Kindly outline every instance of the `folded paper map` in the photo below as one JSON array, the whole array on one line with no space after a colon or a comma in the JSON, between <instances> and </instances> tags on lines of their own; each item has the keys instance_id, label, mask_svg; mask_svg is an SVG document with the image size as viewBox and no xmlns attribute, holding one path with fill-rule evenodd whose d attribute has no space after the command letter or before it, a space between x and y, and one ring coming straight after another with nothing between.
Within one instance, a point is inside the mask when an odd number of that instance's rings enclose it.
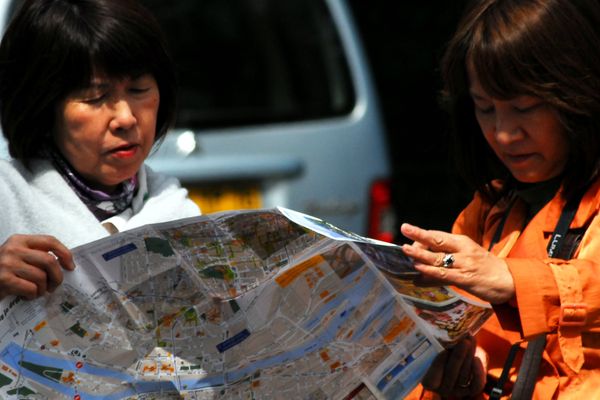
<instances>
[{"instance_id":1,"label":"folded paper map","mask_svg":"<svg viewBox=\"0 0 600 400\"><path fill-rule=\"evenodd\" d=\"M490 306L472 301L445 287L422 288L410 283L417 273L399 247L346 232L316 218L281 208L274 209L225 212L146 226L105 238L73 249L77 269L66 273L64 283L52 294L31 302L13 297L0 301L0 398L31 399L339 399L361 398L398 399L414 388L437 353L468 333L473 334L492 313Z\"/></svg>"}]
</instances>

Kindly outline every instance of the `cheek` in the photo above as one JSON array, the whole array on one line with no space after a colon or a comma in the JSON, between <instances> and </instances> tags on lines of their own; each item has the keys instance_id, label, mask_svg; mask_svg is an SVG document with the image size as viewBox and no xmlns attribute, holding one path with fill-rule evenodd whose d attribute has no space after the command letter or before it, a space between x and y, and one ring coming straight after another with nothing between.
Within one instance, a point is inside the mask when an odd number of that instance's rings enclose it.
<instances>
[{"instance_id":1,"label":"cheek","mask_svg":"<svg viewBox=\"0 0 600 400\"><path fill-rule=\"evenodd\" d=\"M570 154L570 144L566 137L563 135L561 135L561 140L557 142L559 143L556 150L557 154L556 155L556 159L558 160L562 160L563 165L566 164L569 158Z\"/></svg>"},{"instance_id":2,"label":"cheek","mask_svg":"<svg viewBox=\"0 0 600 400\"><path fill-rule=\"evenodd\" d=\"M65 110L62 117L56 125L57 129L54 133L55 143L57 147L66 158L74 165L83 160L91 160L94 154L98 152L102 145L102 120L101 115L75 107L74 108Z\"/></svg>"},{"instance_id":3,"label":"cheek","mask_svg":"<svg viewBox=\"0 0 600 400\"><path fill-rule=\"evenodd\" d=\"M59 150L64 154L68 147L72 146L73 142L75 141L74 134L77 130L77 124L74 124L73 118L71 117L72 113L71 107L67 106L60 109L56 112L54 129L53 134L54 141Z\"/></svg>"},{"instance_id":4,"label":"cheek","mask_svg":"<svg viewBox=\"0 0 600 400\"><path fill-rule=\"evenodd\" d=\"M72 139L78 139L82 132L85 132L87 127L92 123L94 119L89 112L76 105L67 105L57 119L58 123L57 125L58 129L57 135L67 140Z\"/></svg>"},{"instance_id":5,"label":"cheek","mask_svg":"<svg viewBox=\"0 0 600 400\"><path fill-rule=\"evenodd\" d=\"M146 124L144 128L147 137L151 137L151 141L150 145L153 145L156 140L158 124L158 112L160 103L158 97L149 103L145 110L146 117L144 119Z\"/></svg>"},{"instance_id":6,"label":"cheek","mask_svg":"<svg viewBox=\"0 0 600 400\"><path fill-rule=\"evenodd\" d=\"M558 162L562 161L566 162L569 156L570 150L570 144L566 133L559 121L554 115L549 116L535 125L542 128L539 131L538 140L540 144L547 146L547 151L550 157Z\"/></svg>"},{"instance_id":7,"label":"cheek","mask_svg":"<svg viewBox=\"0 0 600 400\"><path fill-rule=\"evenodd\" d=\"M497 145L495 132L493 128L487 125L483 124L480 123L479 126L481 131L480 134L482 134L486 142L495 152Z\"/></svg>"},{"instance_id":8,"label":"cheek","mask_svg":"<svg viewBox=\"0 0 600 400\"><path fill-rule=\"evenodd\" d=\"M154 117L155 124L158 116L158 114L160 103L160 99L158 95L154 100L152 104L152 108L154 116Z\"/></svg>"},{"instance_id":9,"label":"cheek","mask_svg":"<svg viewBox=\"0 0 600 400\"><path fill-rule=\"evenodd\" d=\"M489 141L493 136L495 126L495 122L491 116L483 115L479 115L475 112L475 118L479 127L485 138Z\"/></svg>"},{"instance_id":10,"label":"cheek","mask_svg":"<svg viewBox=\"0 0 600 400\"><path fill-rule=\"evenodd\" d=\"M150 99L146 102L143 105L142 111L144 115L144 121L149 124L156 126L158 114L159 107L160 103L158 95L156 98Z\"/></svg>"}]
</instances>

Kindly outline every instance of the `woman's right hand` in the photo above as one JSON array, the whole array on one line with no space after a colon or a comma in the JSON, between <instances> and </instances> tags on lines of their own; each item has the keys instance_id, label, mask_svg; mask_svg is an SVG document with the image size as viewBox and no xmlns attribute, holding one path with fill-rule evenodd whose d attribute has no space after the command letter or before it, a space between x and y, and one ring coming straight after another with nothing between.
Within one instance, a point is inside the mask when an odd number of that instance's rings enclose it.
<instances>
[{"instance_id":1,"label":"woman's right hand","mask_svg":"<svg viewBox=\"0 0 600 400\"><path fill-rule=\"evenodd\" d=\"M422 384L425 389L438 393L443 396L448 396L460 398L476 396L482 392L486 383L487 365L487 354L482 348L477 347L475 338L470 336L461 340L453 347L445 350L437 356L422 381Z\"/></svg>"},{"instance_id":2,"label":"woman's right hand","mask_svg":"<svg viewBox=\"0 0 600 400\"><path fill-rule=\"evenodd\" d=\"M17 235L9 237L0 247L0 299L12 294L31 300L53 291L62 283L63 275L61 268L71 271L75 268L71 252L62 243L52 236L42 235Z\"/></svg>"}]
</instances>

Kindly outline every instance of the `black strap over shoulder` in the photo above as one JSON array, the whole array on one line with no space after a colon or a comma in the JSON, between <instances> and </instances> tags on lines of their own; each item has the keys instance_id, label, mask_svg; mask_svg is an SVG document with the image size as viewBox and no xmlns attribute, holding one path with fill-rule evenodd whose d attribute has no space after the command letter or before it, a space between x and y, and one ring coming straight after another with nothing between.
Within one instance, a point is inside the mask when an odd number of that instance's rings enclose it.
<instances>
[{"instance_id":1,"label":"black strap over shoulder","mask_svg":"<svg viewBox=\"0 0 600 400\"><path fill-rule=\"evenodd\" d=\"M547 248L547 253L549 257L555 258L570 259L575 251L573 248L569 249L564 246L566 242L567 235L569 231L569 228L575 216L584 193L580 194L582 195L572 197L566 204L558 221L550 241L549 242ZM569 253L563 255L566 257L560 257L560 253ZM563 247L569 251L564 251Z\"/></svg>"},{"instance_id":2,"label":"black strap over shoulder","mask_svg":"<svg viewBox=\"0 0 600 400\"><path fill-rule=\"evenodd\" d=\"M577 248L586 229L582 228L574 230L569 229L585 192L583 191L577 196L573 196L566 204L548 244L547 251L548 256L554 258L571 259ZM543 352L546 344L546 335L543 334L530 341L525 351L513 390L511 398L515 400L531 399L535 385ZM507 358L503 367L502 373L497 383L490 393L490 400L498 400L502 396L505 385L508 379L509 373L520 345L517 343L512 345ZM500 239L506 218L510 210L505 213L503 220L500 224L490 248Z\"/></svg>"}]
</instances>

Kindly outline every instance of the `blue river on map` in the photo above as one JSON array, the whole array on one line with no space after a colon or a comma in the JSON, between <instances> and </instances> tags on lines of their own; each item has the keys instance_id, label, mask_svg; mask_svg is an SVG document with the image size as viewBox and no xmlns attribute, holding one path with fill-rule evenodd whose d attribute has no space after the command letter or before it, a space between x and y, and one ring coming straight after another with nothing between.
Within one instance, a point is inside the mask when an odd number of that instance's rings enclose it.
<instances>
[{"instance_id":1,"label":"blue river on map","mask_svg":"<svg viewBox=\"0 0 600 400\"><path fill-rule=\"evenodd\" d=\"M328 326L315 337L298 347L277 355L256 361L245 367L221 375L195 379L179 380L177 385L172 381L150 381L137 380L124 372L104 367L100 367L85 363L80 369L76 369L73 361L53 357L28 350L12 342L0 352L0 359L28 378L72 398L77 394L86 399L101 399L116 400L138 394L164 391L172 392L177 390L177 386L186 391L226 385L242 379L261 369L268 368L304 357L308 353L315 351L326 346L334 340L340 329L364 299L376 282L376 277L372 271L368 271L356 284L338 295L321 308L318 315L305 324L305 329L312 331L331 310L338 310L337 314L329 322ZM56 381L42 376L19 365L20 360L35 364L73 372L77 371L96 376L109 378L132 386L124 390L107 395L96 395L82 392ZM367 330L378 331L372 324L377 320L379 328L383 326L393 317L394 297L386 291L380 291L381 295L366 314L370 316L356 328L351 339L355 341L363 337ZM350 281L360 270L348 276L344 279Z\"/></svg>"}]
</instances>

